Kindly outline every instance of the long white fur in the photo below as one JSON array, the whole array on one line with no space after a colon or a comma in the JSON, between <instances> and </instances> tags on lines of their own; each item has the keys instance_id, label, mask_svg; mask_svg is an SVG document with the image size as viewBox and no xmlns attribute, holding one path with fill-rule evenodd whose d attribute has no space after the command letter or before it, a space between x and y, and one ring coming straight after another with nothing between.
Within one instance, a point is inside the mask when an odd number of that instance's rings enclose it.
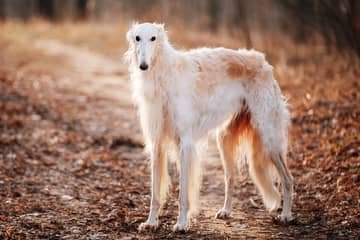
<instances>
[{"instance_id":1,"label":"long white fur","mask_svg":"<svg viewBox=\"0 0 360 240\"><path fill-rule=\"evenodd\" d=\"M233 50L222 48L210 49L204 48L187 51L179 51L173 48L169 42L163 25L147 23L133 25L127 34L129 49L125 54L125 58L129 64L129 69L133 86L133 95L138 107L146 148L150 153L152 165L152 194L150 212L148 220L139 226L140 230L158 226L158 213L165 198L169 182L167 167L166 150L168 145L175 145L180 162L180 207L178 223L173 227L175 231L188 229L190 213L195 210L200 186L200 162L197 156L196 143L203 137L207 135L209 131L222 126L234 115L247 109L251 115L251 126L258 134L261 141L261 147L265 157L270 156L271 160L262 165L259 161L250 164L250 173L260 191L266 207L270 210L275 210L280 204L279 194L275 188L269 190L266 186L272 183L271 173L272 169L278 169L277 173L286 185L286 199L281 217L283 221L291 219L291 193L292 187L291 176L287 171L285 163L287 147L287 134L289 123L289 113L284 99L276 81L273 77L272 68L266 61L263 54L253 50ZM231 191L232 183L229 179L227 184L226 199L223 210L218 213L218 217L228 216L231 209ZM231 61L241 62L244 69L237 69L232 73L226 71ZM264 174L266 179L270 183L262 183L256 171L261 168L265 168ZM148 68L145 72L139 68L140 64L148 64ZM231 177L228 168L224 165L226 177ZM234 80L229 74L239 74L238 78ZM246 74L249 69L256 70L251 73ZM252 151L258 151L253 145ZM224 163L228 160L222 156ZM156 37L154 41L150 41L152 37ZM222 145L218 144L221 152ZM246 106L242 104L246 100ZM243 75L241 70L245 71Z\"/></svg>"}]
</instances>

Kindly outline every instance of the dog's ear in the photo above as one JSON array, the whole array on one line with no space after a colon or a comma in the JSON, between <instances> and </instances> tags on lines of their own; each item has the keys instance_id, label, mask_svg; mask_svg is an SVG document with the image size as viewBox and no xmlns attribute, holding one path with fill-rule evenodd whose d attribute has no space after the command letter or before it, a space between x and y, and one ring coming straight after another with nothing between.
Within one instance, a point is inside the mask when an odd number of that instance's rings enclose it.
<instances>
[{"instance_id":1,"label":"dog's ear","mask_svg":"<svg viewBox=\"0 0 360 240\"><path fill-rule=\"evenodd\" d=\"M158 30L158 34L161 39L165 41L167 41L167 33L165 29L164 23L155 23L154 25L156 26Z\"/></svg>"},{"instance_id":2,"label":"dog's ear","mask_svg":"<svg viewBox=\"0 0 360 240\"><path fill-rule=\"evenodd\" d=\"M132 39L133 31L131 27L126 34L126 38L129 43L133 40Z\"/></svg>"},{"instance_id":3,"label":"dog's ear","mask_svg":"<svg viewBox=\"0 0 360 240\"><path fill-rule=\"evenodd\" d=\"M135 53L135 51L133 39L134 30L137 24L138 23L133 23L126 34L126 38L129 44L129 46L128 50L124 53L123 57L123 61L128 64L130 64L132 61L134 57Z\"/></svg>"},{"instance_id":4,"label":"dog's ear","mask_svg":"<svg viewBox=\"0 0 360 240\"><path fill-rule=\"evenodd\" d=\"M154 23L159 30L160 31L166 32L165 31L165 24L163 23Z\"/></svg>"},{"instance_id":5,"label":"dog's ear","mask_svg":"<svg viewBox=\"0 0 360 240\"><path fill-rule=\"evenodd\" d=\"M133 44L130 44L128 50L124 53L123 58L123 62L126 64L131 64L134 58L135 52Z\"/></svg>"},{"instance_id":6,"label":"dog's ear","mask_svg":"<svg viewBox=\"0 0 360 240\"><path fill-rule=\"evenodd\" d=\"M129 43L131 43L133 39L133 34L134 30L138 24L137 22L133 22L130 27L127 33L126 34L126 38Z\"/></svg>"}]
</instances>

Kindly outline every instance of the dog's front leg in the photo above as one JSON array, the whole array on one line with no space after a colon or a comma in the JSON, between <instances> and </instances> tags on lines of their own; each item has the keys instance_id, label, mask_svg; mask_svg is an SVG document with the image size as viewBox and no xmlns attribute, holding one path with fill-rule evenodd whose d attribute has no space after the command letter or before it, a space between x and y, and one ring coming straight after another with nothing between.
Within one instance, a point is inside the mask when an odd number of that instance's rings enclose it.
<instances>
[{"instance_id":1,"label":"dog's front leg","mask_svg":"<svg viewBox=\"0 0 360 240\"><path fill-rule=\"evenodd\" d=\"M180 144L180 191L179 195L180 197L180 201L178 221L174 226L173 231L186 231L189 226L189 214L190 204L191 204L189 200L190 198L189 194L193 194L190 191L190 180L192 179L192 175L191 168L193 164L196 160L195 151L193 144L188 142Z\"/></svg>"},{"instance_id":2,"label":"dog's front leg","mask_svg":"<svg viewBox=\"0 0 360 240\"><path fill-rule=\"evenodd\" d=\"M139 226L139 231L143 231L148 229L155 230L158 226L158 215L160 207L161 201L160 203L161 193L161 181L166 179L160 179L165 177L163 171L166 171L166 169L161 169L166 167L164 156L160 144L156 144L151 150L150 159L151 157L151 169L152 173L151 180L151 197L150 212L147 221L143 223Z\"/></svg>"}]
</instances>

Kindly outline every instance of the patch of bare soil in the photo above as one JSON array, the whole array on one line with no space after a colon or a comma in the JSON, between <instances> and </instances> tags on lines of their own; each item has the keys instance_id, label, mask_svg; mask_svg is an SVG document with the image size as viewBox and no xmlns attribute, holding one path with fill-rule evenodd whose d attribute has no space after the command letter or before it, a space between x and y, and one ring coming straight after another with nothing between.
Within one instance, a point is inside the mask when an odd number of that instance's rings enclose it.
<instances>
[{"instance_id":1,"label":"patch of bare soil","mask_svg":"<svg viewBox=\"0 0 360 240\"><path fill-rule=\"evenodd\" d=\"M200 213L193 221L191 232L184 234L175 234L170 231L177 218L177 175L175 167L171 165L170 170L173 177L173 188L160 218L161 228L153 233L138 234L136 227L147 218L150 199L150 175L147 156L143 155L143 147L135 109L131 102L129 80L125 68L119 63L104 58L88 50L56 41L40 40L26 53L33 58L16 56L10 51L4 53L0 73L0 239L179 239L248 239L358 239L360 235L360 122L359 95L360 87L358 81L351 81L333 98L314 98L307 94L305 100L297 101L292 110L291 146L288 161L295 180L294 199L294 214L297 220L291 225L285 226L277 224L264 208L254 186L245 172L240 175L234 194L234 211L231 219L224 221L214 219L215 212L222 206L224 186L222 168L214 147L210 144L209 154L205 158ZM293 84L289 83L283 84L286 94L297 97L301 95L296 88L308 89L309 82ZM318 82L311 82L312 86L323 89ZM41 54L42 58L32 59Z\"/></svg>"}]
</instances>

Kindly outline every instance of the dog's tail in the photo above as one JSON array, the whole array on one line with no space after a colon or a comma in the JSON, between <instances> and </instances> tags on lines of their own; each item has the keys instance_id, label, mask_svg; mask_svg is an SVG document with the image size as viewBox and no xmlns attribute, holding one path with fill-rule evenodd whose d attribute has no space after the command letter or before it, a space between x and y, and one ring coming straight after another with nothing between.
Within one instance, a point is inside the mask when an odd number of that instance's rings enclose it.
<instances>
[{"instance_id":1,"label":"dog's tail","mask_svg":"<svg viewBox=\"0 0 360 240\"><path fill-rule=\"evenodd\" d=\"M244 167L247 164L249 168L249 174L255 185L261 194L265 207L270 211L276 210L279 207L281 198L279 193L274 184L278 175L273 163L271 156L267 150L266 146L263 143L262 134L253 125L250 120L251 113L243 114L237 124L238 130L238 139L239 141L237 151L239 158L238 165L240 169Z\"/></svg>"},{"instance_id":2,"label":"dog's tail","mask_svg":"<svg viewBox=\"0 0 360 240\"><path fill-rule=\"evenodd\" d=\"M247 95L246 101L249 113L249 126L241 139L245 139L245 148L239 147L240 152L244 151L249 168L249 173L252 179L259 191L263 199L264 204L269 211L276 210L279 206L281 201L281 197L275 183L279 178L282 184L290 181L291 176L287 170L286 165L286 157L288 141L288 130L290 123L290 115L287 107L287 103L282 95L279 87L273 76L272 67L263 59L262 66L259 70L258 76L261 86L256 85L256 80ZM287 195L290 195L291 191L287 191Z\"/></svg>"},{"instance_id":3,"label":"dog's tail","mask_svg":"<svg viewBox=\"0 0 360 240\"><path fill-rule=\"evenodd\" d=\"M280 205L281 197L279 192L275 186L275 182L278 176L276 171L271 160L271 157L266 150L263 145L261 138L257 132L254 129L249 139L250 143L249 152L247 155L247 159L249 168L249 173L252 179L259 191L262 197L264 205L269 211L273 211L277 209Z\"/></svg>"}]
</instances>

